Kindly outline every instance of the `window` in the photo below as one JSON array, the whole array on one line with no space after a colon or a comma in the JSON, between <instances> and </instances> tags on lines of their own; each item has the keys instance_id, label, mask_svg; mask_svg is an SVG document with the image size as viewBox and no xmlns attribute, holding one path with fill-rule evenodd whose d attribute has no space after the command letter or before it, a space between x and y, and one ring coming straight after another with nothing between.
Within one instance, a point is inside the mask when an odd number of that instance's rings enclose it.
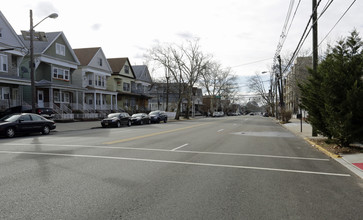
<instances>
[{"instance_id":1,"label":"window","mask_svg":"<svg viewBox=\"0 0 363 220\"><path fill-rule=\"evenodd\" d=\"M69 79L69 70L64 70L64 79L68 81Z\"/></svg>"},{"instance_id":2,"label":"window","mask_svg":"<svg viewBox=\"0 0 363 220\"><path fill-rule=\"evenodd\" d=\"M3 33L2 28L0 28L0 38L2 38L3 34L2 35L2 31Z\"/></svg>"},{"instance_id":3,"label":"window","mask_svg":"<svg viewBox=\"0 0 363 220\"><path fill-rule=\"evenodd\" d=\"M58 72L57 78L59 79L63 79L64 77L64 70L62 69L58 69L57 73Z\"/></svg>"},{"instance_id":4,"label":"window","mask_svg":"<svg viewBox=\"0 0 363 220\"><path fill-rule=\"evenodd\" d=\"M18 119L20 120L27 121L31 121L32 120L30 116L31 115L23 115Z\"/></svg>"},{"instance_id":5,"label":"window","mask_svg":"<svg viewBox=\"0 0 363 220\"><path fill-rule=\"evenodd\" d=\"M5 100L10 99L10 88L8 87L0 87L0 100Z\"/></svg>"},{"instance_id":6,"label":"window","mask_svg":"<svg viewBox=\"0 0 363 220\"><path fill-rule=\"evenodd\" d=\"M65 69L57 68L59 67L54 67L53 70L53 78L69 81L70 75L70 74L69 70Z\"/></svg>"},{"instance_id":7,"label":"window","mask_svg":"<svg viewBox=\"0 0 363 220\"><path fill-rule=\"evenodd\" d=\"M70 101L70 93L68 92L54 91L54 92L53 96L54 95L53 99L54 97L54 102L57 103L69 103Z\"/></svg>"},{"instance_id":8,"label":"window","mask_svg":"<svg viewBox=\"0 0 363 220\"><path fill-rule=\"evenodd\" d=\"M99 65L102 66L102 58L100 58L99 61Z\"/></svg>"},{"instance_id":9,"label":"window","mask_svg":"<svg viewBox=\"0 0 363 220\"><path fill-rule=\"evenodd\" d=\"M101 86L101 76L97 76L98 86Z\"/></svg>"},{"instance_id":10,"label":"window","mask_svg":"<svg viewBox=\"0 0 363 220\"><path fill-rule=\"evenodd\" d=\"M129 73L129 66L127 65L124 66L125 73Z\"/></svg>"},{"instance_id":11,"label":"window","mask_svg":"<svg viewBox=\"0 0 363 220\"><path fill-rule=\"evenodd\" d=\"M128 83L123 83L123 90L126 91L130 91L130 84Z\"/></svg>"},{"instance_id":12,"label":"window","mask_svg":"<svg viewBox=\"0 0 363 220\"><path fill-rule=\"evenodd\" d=\"M60 95L59 91L54 91L53 98L55 103L59 103L60 102L60 98L59 95Z\"/></svg>"},{"instance_id":13,"label":"window","mask_svg":"<svg viewBox=\"0 0 363 220\"><path fill-rule=\"evenodd\" d=\"M61 44L57 43L56 44L56 54L60 55L65 56L65 46Z\"/></svg>"},{"instance_id":14,"label":"window","mask_svg":"<svg viewBox=\"0 0 363 220\"><path fill-rule=\"evenodd\" d=\"M93 85L93 76L92 75L88 75L88 85Z\"/></svg>"},{"instance_id":15,"label":"window","mask_svg":"<svg viewBox=\"0 0 363 220\"><path fill-rule=\"evenodd\" d=\"M7 72L8 70L8 57L9 56L0 54L0 71L3 72Z\"/></svg>"},{"instance_id":16,"label":"window","mask_svg":"<svg viewBox=\"0 0 363 220\"><path fill-rule=\"evenodd\" d=\"M31 117L33 121L44 121L44 119L37 115L32 115Z\"/></svg>"}]
</instances>

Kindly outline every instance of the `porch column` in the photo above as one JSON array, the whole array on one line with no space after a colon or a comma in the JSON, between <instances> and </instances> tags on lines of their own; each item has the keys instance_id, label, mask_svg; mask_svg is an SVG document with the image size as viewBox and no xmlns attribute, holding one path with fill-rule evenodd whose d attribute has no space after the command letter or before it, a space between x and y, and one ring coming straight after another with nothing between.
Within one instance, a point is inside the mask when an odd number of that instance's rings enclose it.
<instances>
[{"instance_id":1,"label":"porch column","mask_svg":"<svg viewBox=\"0 0 363 220\"><path fill-rule=\"evenodd\" d=\"M80 91L76 91L76 110L79 110L79 97L78 92Z\"/></svg>"},{"instance_id":2,"label":"porch column","mask_svg":"<svg viewBox=\"0 0 363 220\"><path fill-rule=\"evenodd\" d=\"M103 95L104 94L100 93L100 107L101 109L99 110L104 110L103 105Z\"/></svg>"},{"instance_id":3,"label":"porch column","mask_svg":"<svg viewBox=\"0 0 363 220\"><path fill-rule=\"evenodd\" d=\"M116 111L118 108L117 97L117 93L115 96L115 101Z\"/></svg>"},{"instance_id":4,"label":"porch column","mask_svg":"<svg viewBox=\"0 0 363 220\"><path fill-rule=\"evenodd\" d=\"M110 94L110 102L111 110L114 110L113 105L113 96L114 95Z\"/></svg>"},{"instance_id":5,"label":"porch column","mask_svg":"<svg viewBox=\"0 0 363 220\"><path fill-rule=\"evenodd\" d=\"M84 90L82 93L82 110L84 111L86 107L85 94Z\"/></svg>"},{"instance_id":6,"label":"porch column","mask_svg":"<svg viewBox=\"0 0 363 220\"><path fill-rule=\"evenodd\" d=\"M97 99L96 92L94 92L94 110L97 110Z\"/></svg>"},{"instance_id":7,"label":"porch column","mask_svg":"<svg viewBox=\"0 0 363 220\"><path fill-rule=\"evenodd\" d=\"M51 88L53 87L49 88L49 107L52 108L53 108L54 99L53 94L53 88Z\"/></svg>"}]
</instances>

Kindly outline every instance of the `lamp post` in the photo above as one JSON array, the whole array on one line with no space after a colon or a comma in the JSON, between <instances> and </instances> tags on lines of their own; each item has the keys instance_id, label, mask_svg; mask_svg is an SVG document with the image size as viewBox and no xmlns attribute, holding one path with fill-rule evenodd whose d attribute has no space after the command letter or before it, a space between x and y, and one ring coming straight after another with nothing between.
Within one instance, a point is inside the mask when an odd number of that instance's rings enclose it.
<instances>
[{"instance_id":1,"label":"lamp post","mask_svg":"<svg viewBox=\"0 0 363 220\"><path fill-rule=\"evenodd\" d=\"M35 82L34 63L34 44L33 46L34 38L34 28L38 25L43 21L48 18L57 18L59 14L53 13L48 16L44 18L39 22L35 25L33 25L33 14L31 9L30 11L30 32L29 30L30 38L30 64L29 62L30 68L30 76L31 82L32 108L32 112L35 113L35 107L36 93Z\"/></svg>"}]
</instances>

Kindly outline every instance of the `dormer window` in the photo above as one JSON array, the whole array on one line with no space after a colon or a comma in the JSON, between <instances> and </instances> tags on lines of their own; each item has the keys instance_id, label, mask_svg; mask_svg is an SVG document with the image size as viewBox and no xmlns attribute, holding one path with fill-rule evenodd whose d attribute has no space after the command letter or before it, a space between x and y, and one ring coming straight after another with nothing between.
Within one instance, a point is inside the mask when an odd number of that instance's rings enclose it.
<instances>
[{"instance_id":1,"label":"dormer window","mask_svg":"<svg viewBox=\"0 0 363 220\"><path fill-rule=\"evenodd\" d=\"M102 66L102 59L100 57L99 61L99 65Z\"/></svg>"},{"instance_id":2,"label":"dormer window","mask_svg":"<svg viewBox=\"0 0 363 220\"><path fill-rule=\"evenodd\" d=\"M57 43L56 44L56 54L60 55L65 56L65 46L61 44Z\"/></svg>"},{"instance_id":3,"label":"dormer window","mask_svg":"<svg viewBox=\"0 0 363 220\"><path fill-rule=\"evenodd\" d=\"M125 74L126 72L128 75L129 71L129 67L130 66L126 65L124 67Z\"/></svg>"}]
</instances>

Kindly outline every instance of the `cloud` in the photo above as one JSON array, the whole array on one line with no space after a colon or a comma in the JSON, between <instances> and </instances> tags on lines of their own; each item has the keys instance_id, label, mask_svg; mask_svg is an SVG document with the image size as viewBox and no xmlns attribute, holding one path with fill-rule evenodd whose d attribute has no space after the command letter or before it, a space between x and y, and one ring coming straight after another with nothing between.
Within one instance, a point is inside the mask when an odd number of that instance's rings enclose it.
<instances>
[{"instance_id":1,"label":"cloud","mask_svg":"<svg viewBox=\"0 0 363 220\"><path fill-rule=\"evenodd\" d=\"M36 15L40 17L45 17L53 13L58 12L58 11L54 5L50 2L46 1L40 1L42 2L38 2L35 8L36 11Z\"/></svg>"},{"instance_id":2,"label":"cloud","mask_svg":"<svg viewBox=\"0 0 363 220\"><path fill-rule=\"evenodd\" d=\"M193 34L187 31L183 32L180 32L176 33L176 35L184 39L193 39L197 38L197 37L193 35Z\"/></svg>"},{"instance_id":3,"label":"cloud","mask_svg":"<svg viewBox=\"0 0 363 220\"><path fill-rule=\"evenodd\" d=\"M94 24L91 26L92 30L97 31L98 30L103 26L100 24Z\"/></svg>"}]
</instances>

